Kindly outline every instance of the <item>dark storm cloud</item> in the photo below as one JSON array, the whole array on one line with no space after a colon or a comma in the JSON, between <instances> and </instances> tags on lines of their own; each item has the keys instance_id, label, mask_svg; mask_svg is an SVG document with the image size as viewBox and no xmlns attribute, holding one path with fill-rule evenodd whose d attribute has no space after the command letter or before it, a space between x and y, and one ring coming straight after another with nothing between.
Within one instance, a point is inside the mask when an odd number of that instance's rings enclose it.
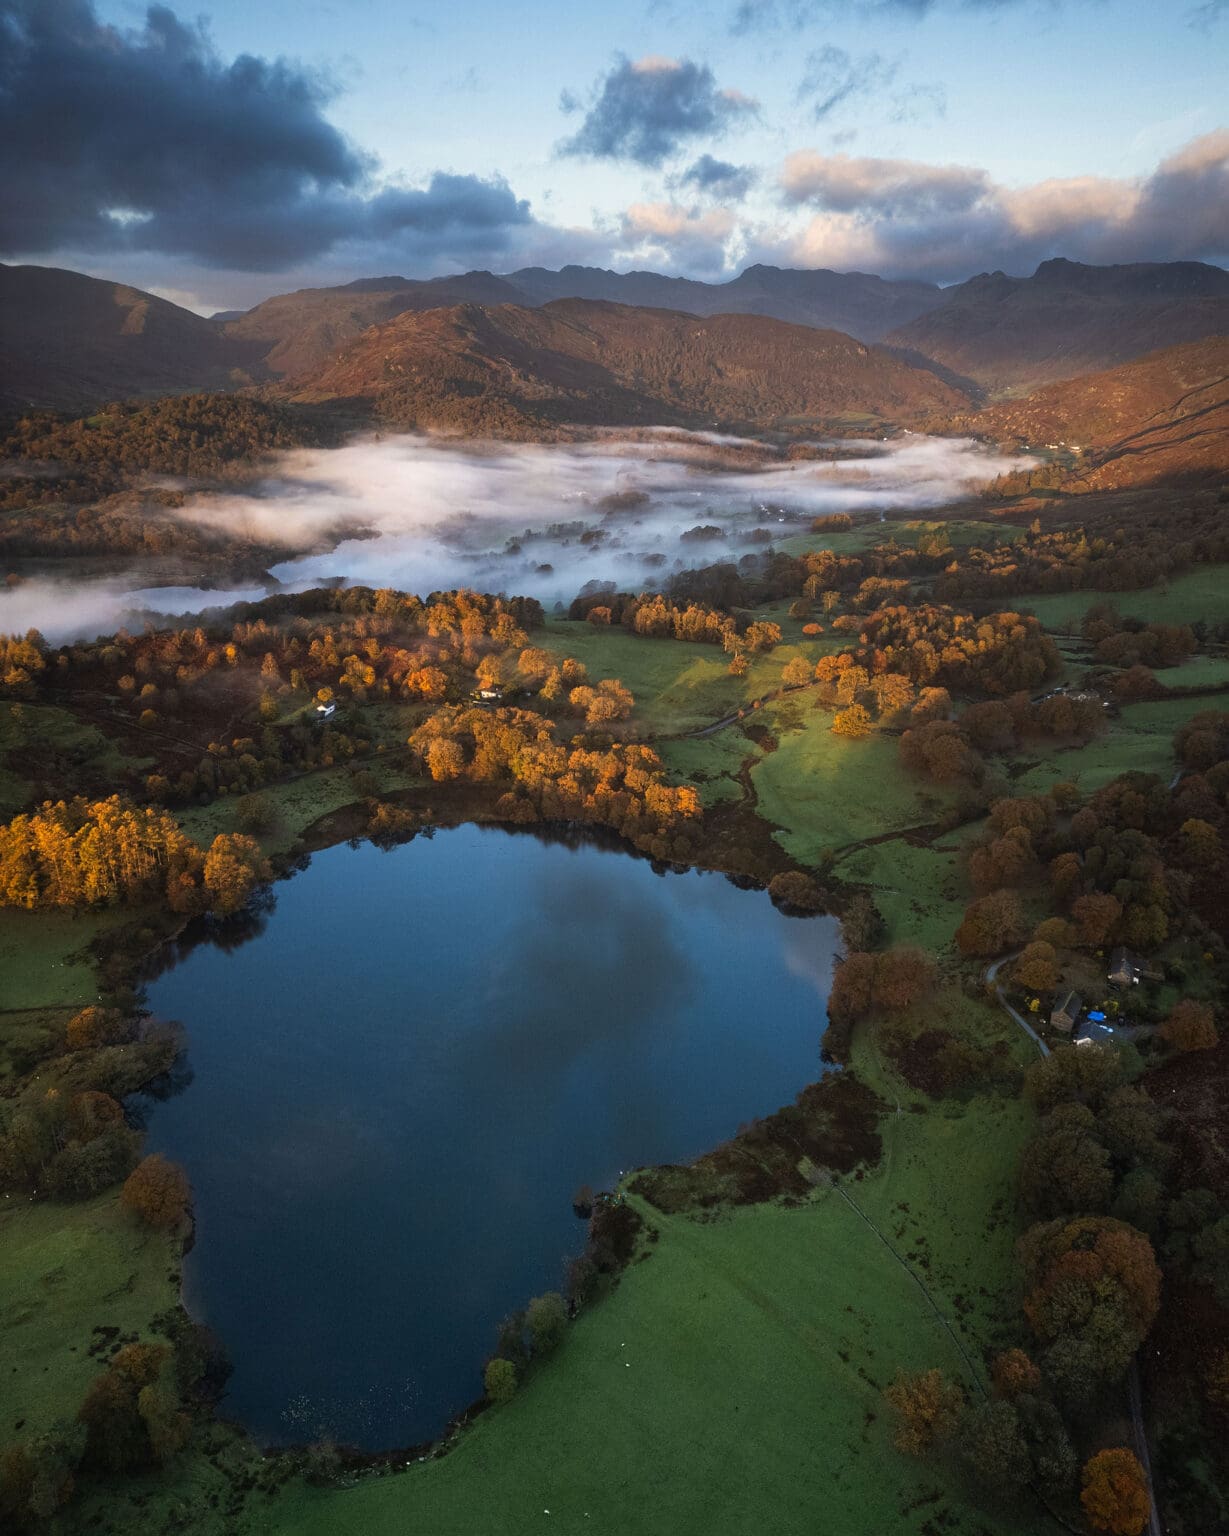
<instances>
[{"instance_id":1,"label":"dark storm cloud","mask_svg":"<svg viewBox=\"0 0 1229 1536\"><path fill-rule=\"evenodd\" d=\"M697 137L718 135L736 120L754 112L757 104L737 91L718 89L711 69L687 59L676 60L652 56L635 61L622 56L599 82L578 132L560 146L561 154L630 161L644 166L657 167L687 141ZM560 104L567 110L578 110L576 98L565 92Z\"/></svg>"},{"instance_id":2,"label":"dark storm cloud","mask_svg":"<svg viewBox=\"0 0 1229 1536\"><path fill-rule=\"evenodd\" d=\"M754 168L716 159L706 152L685 169L678 179L679 186L693 190L702 195L717 198L725 202L737 202L744 199L757 178Z\"/></svg>"},{"instance_id":3,"label":"dark storm cloud","mask_svg":"<svg viewBox=\"0 0 1229 1536\"><path fill-rule=\"evenodd\" d=\"M503 248L511 227L530 222L529 209L501 180L436 174L424 189L370 188L375 162L348 142L322 115L331 93L326 81L293 64L241 55L228 64L217 56L202 29L186 26L164 7L151 6L139 31L122 31L100 22L88 0L0 0L0 166L6 192L0 216L0 249L6 254L35 254L62 248L99 252L149 250L194 257L207 265L270 271L345 243L397 241L425 257Z\"/></svg>"}]
</instances>

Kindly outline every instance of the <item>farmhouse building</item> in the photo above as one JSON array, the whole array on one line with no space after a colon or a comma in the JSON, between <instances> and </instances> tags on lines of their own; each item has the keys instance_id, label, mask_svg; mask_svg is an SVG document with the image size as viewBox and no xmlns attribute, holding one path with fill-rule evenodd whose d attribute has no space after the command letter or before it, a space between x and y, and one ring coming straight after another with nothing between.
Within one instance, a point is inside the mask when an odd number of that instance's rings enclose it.
<instances>
[{"instance_id":1,"label":"farmhouse building","mask_svg":"<svg viewBox=\"0 0 1229 1536\"><path fill-rule=\"evenodd\" d=\"M1069 990L1057 1000L1050 1016L1050 1026L1069 1034L1083 1012L1082 998L1076 992Z\"/></svg>"},{"instance_id":2,"label":"farmhouse building","mask_svg":"<svg viewBox=\"0 0 1229 1536\"><path fill-rule=\"evenodd\" d=\"M1118 947L1112 953L1107 978L1110 984L1119 987L1129 987L1139 982L1141 967L1135 956L1126 947Z\"/></svg>"}]
</instances>

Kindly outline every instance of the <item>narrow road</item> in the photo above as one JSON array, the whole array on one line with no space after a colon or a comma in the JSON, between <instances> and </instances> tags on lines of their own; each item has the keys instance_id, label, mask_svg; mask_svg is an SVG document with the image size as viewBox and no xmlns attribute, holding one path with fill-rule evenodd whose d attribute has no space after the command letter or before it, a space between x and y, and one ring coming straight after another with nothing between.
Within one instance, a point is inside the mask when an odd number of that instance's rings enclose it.
<instances>
[{"instance_id":1,"label":"narrow road","mask_svg":"<svg viewBox=\"0 0 1229 1536\"><path fill-rule=\"evenodd\" d=\"M1141 1378L1137 1359L1133 1360L1128 1377L1128 1388L1135 1453L1143 1469L1150 1500L1150 1508L1148 1526L1148 1536L1163 1536L1155 1499L1150 1453L1143 1419Z\"/></svg>"},{"instance_id":2,"label":"narrow road","mask_svg":"<svg viewBox=\"0 0 1229 1536\"><path fill-rule=\"evenodd\" d=\"M1138 1359L1133 1359L1127 1378L1128 1395L1132 1424L1132 1434L1136 1455L1144 1471L1150 1502L1148 1536L1163 1536L1156 1505L1149 1448L1142 1410L1142 1390ZM994 986L996 996L1001 1006L1034 1042L1043 1057L1049 1056L1050 1048L1039 1036L1029 1022L1008 1002L1003 987L997 983L996 978L1002 966L1018 957L1018 950L995 961L986 968L984 975L986 982Z\"/></svg>"},{"instance_id":3,"label":"narrow road","mask_svg":"<svg viewBox=\"0 0 1229 1536\"><path fill-rule=\"evenodd\" d=\"M995 994L1001 1006L1034 1043L1043 1057L1050 1055L1050 1048L1033 1027L1008 1001L1003 987L996 982L996 978L1002 966L1018 958L1020 950L1000 958L989 965L984 972L984 978L987 983L994 985Z\"/></svg>"}]
</instances>

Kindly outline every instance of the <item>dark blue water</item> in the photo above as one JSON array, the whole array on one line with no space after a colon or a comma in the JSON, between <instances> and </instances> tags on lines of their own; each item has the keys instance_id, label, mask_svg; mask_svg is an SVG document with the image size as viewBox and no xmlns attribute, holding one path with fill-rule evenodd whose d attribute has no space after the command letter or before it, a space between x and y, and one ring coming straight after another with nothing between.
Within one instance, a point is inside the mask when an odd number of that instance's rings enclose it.
<instances>
[{"instance_id":1,"label":"dark blue water","mask_svg":"<svg viewBox=\"0 0 1229 1536\"><path fill-rule=\"evenodd\" d=\"M831 919L786 919L762 893L740 891L717 874L658 875L648 862L591 846L572 848L526 835L465 826L384 853L372 846L332 848L283 885L263 933L235 948L201 943L147 988L152 1010L186 1023L193 1081L150 1113L150 1147L186 1165L196 1194L197 1240L185 1268L189 1309L218 1333L235 1367L222 1409L268 1444L327 1436L375 1450L429 1439L481 1391L481 1368L502 1317L536 1293L561 1286L566 1259L582 1249L586 1230L569 1208L577 1186L609 1187L623 1168L691 1158L787 1101L816 1076L837 927Z\"/></svg>"}]
</instances>

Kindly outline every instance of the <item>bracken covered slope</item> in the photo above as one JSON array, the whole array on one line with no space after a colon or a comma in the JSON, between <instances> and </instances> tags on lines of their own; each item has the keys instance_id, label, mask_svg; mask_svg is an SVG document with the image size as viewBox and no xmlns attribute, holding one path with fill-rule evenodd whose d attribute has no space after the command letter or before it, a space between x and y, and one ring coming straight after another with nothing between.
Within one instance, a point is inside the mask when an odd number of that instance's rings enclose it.
<instances>
[{"instance_id":1,"label":"bracken covered slope","mask_svg":"<svg viewBox=\"0 0 1229 1536\"><path fill-rule=\"evenodd\" d=\"M669 311L567 299L538 308L469 305L402 315L363 334L330 364L292 386L295 399L362 401L391 425L532 436L568 424L665 424L773 429L872 429L880 422L920 422L968 408L968 398L932 373L848 336L751 316L722 315L706 319Z\"/></svg>"},{"instance_id":2,"label":"bracken covered slope","mask_svg":"<svg viewBox=\"0 0 1229 1536\"><path fill-rule=\"evenodd\" d=\"M181 307L140 290L66 270L40 267L0 265L0 409L18 410L32 405L81 410L114 398L233 387L263 375L261 346L226 336L218 325Z\"/></svg>"},{"instance_id":3,"label":"bracken covered slope","mask_svg":"<svg viewBox=\"0 0 1229 1536\"><path fill-rule=\"evenodd\" d=\"M299 290L271 298L225 324L227 336L258 347L269 373L293 379L320 369L371 326L385 323L406 311L418 311L470 302L493 304L522 301L519 290L489 273L477 272L454 277L419 281L396 277L361 279L345 286Z\"/></svg>"},{"instance_id":4,"label":"bracken covered slope","mask_svg":"<svg viewBox=\"0 0 1229 1536\"><path fill-rule=\"evenodd\" d=\"M1084 450L1072 478L1074 489L1112 489L1175 481L1216 480L1229 477L1229 337L1221 336L1158 351L1118 367L1047 386L1022 399L1003 401L975 415L956 419L953 428L1031 446L1059 442Z\"/></svg>"}]
</instances>

